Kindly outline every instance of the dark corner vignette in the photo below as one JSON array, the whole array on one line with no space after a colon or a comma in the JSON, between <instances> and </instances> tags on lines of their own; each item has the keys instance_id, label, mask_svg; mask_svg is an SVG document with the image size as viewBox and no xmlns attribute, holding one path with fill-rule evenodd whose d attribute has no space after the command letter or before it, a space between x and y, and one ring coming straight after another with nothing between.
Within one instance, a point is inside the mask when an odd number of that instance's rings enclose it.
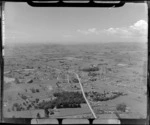
<instances>
[{"instance_id":1,"label":"dark corner vignette","mask_svg":"<svg viewBox=\"0 0 150 125\"><path fill-rule=\"evenodd\" d=\"M4 5L1 1L0 4L0 30L1 28L0 35L1 35L0 38L1 38L0 45L0 51L1 49L0 56L0 66L1 64L0 71L0 77L1 75L0 82L0 91L1 95L0 102L1 100L0 105L0 122L3 122L3 108L2 109L3 105L3 101L2 103L3 97L3 78L4 66L3 68L4 63L3 56L4 56L2 50L3 52L4 47L3 46L3 36L2 32L3 34L2 17L3 5ZM148 61L147 66L144 67L147 67L147 114L146 125L148 125L150 122L150 105L149 107L150 101L150 94L149 90L150 86L150 79L149 75L150 71L150 59L149 61L150 56L150 52L149 47L150 47L149 43L150 39L150 24L149 26L150 22L150 1L147 1L148 9L148 43L147 41L148 47ZM19 118L15 120L16 119L11 119L11 118L7 120L7 117L6 120L4 122L6 121L9 122L9 121L15 123L24 123L29 124L31 119L19 119ZM35 4L30 0L29 1L27 0L27 3L32 6L40 6L40 3L39 5L37 4L33 5ZM126 120L121 120L120 118L121 124L124 123L125 123L125 124L129 122L124 121ZM141 124L145 123L145 119L144 121L140 122ZM62 6L64 5L60 3L60 6ZM69 6L68 4L66 7ZM8 0L10 1L12 0ZM137 124L139 124L138 122ZM133 122L134 124L134 121Z\"/></svg>"}]
</instances>

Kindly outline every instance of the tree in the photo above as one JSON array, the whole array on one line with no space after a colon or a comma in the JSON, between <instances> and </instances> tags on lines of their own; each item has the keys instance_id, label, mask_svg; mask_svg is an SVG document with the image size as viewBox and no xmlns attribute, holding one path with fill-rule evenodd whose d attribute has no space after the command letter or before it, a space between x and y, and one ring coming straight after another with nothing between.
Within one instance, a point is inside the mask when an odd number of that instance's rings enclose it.
<instances>
[{"instance_id":1,"label":"tree","mask_svg":"<svg viewBox=\"0 0 150 125\"><path fill-rule=\"evenodd\" d=\"M28 97L22 94L21 97L22 99L26 100L27 98Z\"/></svg>"},{"instance_id":2,"label":"tree","mask_svg":"<svg viewBox=\"0 0 150 125\"><path fill-rule=\"evenodd\" d=\"M39 89L36 89L36 92L40 92Z\"/></svg>"},{"instance_id":3,"label":"tree","mask_svg":"<svg viewBox=\"0 0 150 125\"><path fill-rule=\"evenodd\" d=\"M125 103L120 103L122 104L118 104L116 108L118 111L125 112L126 111L126 107L127 107Z\"/></svg>"},{"instance_id":4,"label":"tree","mask_svg":"<svg viewBox=\"0 0 150 125\"><path fill-rule=\"evenodd\" d=\"M44 109L45 115L45 117L48 118L49 117L49 113L48 108L46 108Z\"/></svg>"},{"instance_id":5,"label":"tree","mask_svg":"<svg viewBox=\"0 0 150 125\"><path fill-rule=\"evenodd\" d=\"M38 103L39 101L38 97L37 99L36 97L35 102Z\"/></svg>"},{"instance_id":6,"label":"tree","mask_svg":"<svg viewBox=\"0 0 150 125\"><path fill-rule=\"evenodd\" d=\"M37 118L41 118L40 114L38 112L37 114Z\"/></svg>"},{"instance_id":7,"label":"tree","mask_svg":"<svg viewBox=\"0 0 150 125\"><path fill-rule=\"evenodd\" d=\"M20 84L19 80L17 79L19 78L15 78L15 82L16 84Z\"/></svg>"},{"instance_id":8,"label":"tree","mask_svg":"<svg viewBox=\"0 0 150 125\"><path fill-rule=\"evenodd\" d=\"M79 83L78 79L74 78L73 81L75 83Z\"/></svg>"},{"instance_id":9,"label":"tree","mask_svg":"<svg viewBox=\"0 0 150 125\"><path fill-rule=\"evenodd\" d=\"M36 91L33 87L31 90L32 93L35 93Z\"/></svg>"},{"instance_id":10,"label":"tree","mask_svg":"<svg viewBox=\"0 0 150 125\"><path fill-rule=\"evenodd\" d=\"M49 110L49 114L52 115L54 114L54 111L53 110Z\"/></svg>"},{"instance_id":11,"label":"tree","mask_svg":"<svg viewBox=\"0 0 150 125\"><path fill-rule=\"evenodd\" d=\"M11 110L10 111L9 107L7 111L10 112Z\"/></svg>"}]
</instances>

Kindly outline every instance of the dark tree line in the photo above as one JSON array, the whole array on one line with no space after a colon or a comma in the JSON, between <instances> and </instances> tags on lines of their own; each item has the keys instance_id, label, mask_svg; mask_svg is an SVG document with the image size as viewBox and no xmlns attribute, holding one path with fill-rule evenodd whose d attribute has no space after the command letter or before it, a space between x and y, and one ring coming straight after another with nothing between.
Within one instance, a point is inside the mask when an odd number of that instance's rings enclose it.
<instances>
[{"instance_id":1,"label":"dark tree line","mask_svg":"<svg viewBox=\"0 0 150 125\"><path fill-rule=\"evenodd\" d=\"M85 93L87 97L88 95L90 97L94 100L92 101L106 101L114 99L120 96L126 95L124 93L120 92L112 92L111 96L107 91L107 93L103 92L105 93L92 92L88 92L90 93Z\"/></svg>"},{"instance_id":2,"label":"dark tree line","mask_svg":"<svg viewBox=\"0 0 150 125\"><path fill-rule=\"evenodd\" d=\"M87 72L95 71L99 71L99 68L97 67L92 67L88 68L83 68L82 71Z\"/></svg>"},{"instance_id":3,"label":"dark tree line","mask_svg":"<svg viewBox=\"0 0 150 125\"><path fill-rule=\"evenodd\" d=\"M83 93L77 92L65 92L67 91L62 92L54 93L54 96L57 98L51 101L43 102L39 103L38 107L41 109L49 109L47 108L53 109L54 107L59 108L78 108L82 106L79 104L84 103L86 103L84 98L82 94Z\"/></svg>"}]
</instances>

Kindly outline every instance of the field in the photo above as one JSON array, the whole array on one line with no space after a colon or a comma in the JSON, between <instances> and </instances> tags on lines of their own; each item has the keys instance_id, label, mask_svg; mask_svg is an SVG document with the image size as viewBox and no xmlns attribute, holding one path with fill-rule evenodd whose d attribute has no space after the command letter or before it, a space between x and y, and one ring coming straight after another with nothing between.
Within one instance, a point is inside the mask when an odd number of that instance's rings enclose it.
<instances>
[{"instance_id":1,"label":"field","mask_svg":"<svg viewBox=\"0 0 150 125\"><path fill-rule=\"evenodd\" d=\"M59 117L64 118L92 118L94 117L89 106L90 105L97 118L111 118L109 117L118 118L146 118L147 106L147 47L146 43L140 43L136 42L130 43L119 43L114 43L84 44L70 45L48 44L20 44L12 46L6 44L5 48L4 67L4 96L3 100L4 112L5 117L38 117L46 118L44 117L55 118ZM69 96L61 93L67 93ZM83 94L84 91L86 98ZM89 104L88 106L87 100Z\"/></svg>"}]
</instances>

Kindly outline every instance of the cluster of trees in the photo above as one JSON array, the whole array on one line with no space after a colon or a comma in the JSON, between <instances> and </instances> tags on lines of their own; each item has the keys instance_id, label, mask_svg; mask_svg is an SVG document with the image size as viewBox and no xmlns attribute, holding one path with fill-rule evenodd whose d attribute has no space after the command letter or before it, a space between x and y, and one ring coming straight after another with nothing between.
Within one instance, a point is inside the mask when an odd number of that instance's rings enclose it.
<instances>
[{"instance_id":1,"label":"cluster of trees","mask_svg":"<svg viewBox=\"0 0 150 125\"><path fill-rule=\"evenodd\" d=\"M21 104L19 103L14 103L12 107L12 111L19 111L30 110L31 108L36 109L38 109L39 100L37 97L35 100L31 101L32 100L28 101L26 100L27 98L25 95L18 93L21 97L21 98L25 100L26 101ZM9 110L10 112L10 109Z\"/></svg>"},{"instance_id":2,"label":"cluster of trees","mask_svg":"<svg viewBox=\"0 0 150 125\"><path fill-rule=\"evenodd\" d=\"M54 110L52 109L45 108L44 110L45 114L45 117L48 118L50 116L48 115L53 115L54 114Z\"/></svg>"},{"instance_id":3,"label":"cluster of trees","mask_svg":"<svg viewBox=\"0 0 150 125\"><path fill-rule=\"evenodd\" d=\"M107 93L103 92L105 93L91 92L90 93L86 93L85 92L86 96L90 96L93 100L94 101L106 101L114 99L120 96L121 96L125 95L121 92L112 92L111 96L107 91ZM109 95L108 96L108 94L109 94Z\"/></svg>"},{"instance_id":4,"label":"cluster of trees","mask_svg":"<svg viewBox=\"0 0 150 125\"><path fill-rule=\"evenodd\" d=\"M33 80L31 79L26 82L28 83L33 83Z\"/></svg>"},{"instance_id":5,"label":"cluster of trees","mask_svg":"<svg viewBox=\"0 0 150 125\"><path fill-rule=\"evenodd\" d=\"M99 75L99 73L91 72L90 73L89 71L88 76L96 77L95 76Z\"/></svg>"},{"instance_id":6,"label":"cluster of trees","mask_svg":"<svg viewBox=\"0 0 150 125\"><path fill-rule=\"evenodd\" d=\"M19 96L24 100L28 99L26 98L28 97L23 94L19 93L18 92L18 96Z\"/></svg>"},{"instance_id":7,"label":"cluster of trees","mask_svg":"<svg viewBox=\"0 0 150 125\"><path fill-rule=\"evenodd\" d=\"M23 104L14 103L12 107L12 111L20 111L25 110L22 105Z\"/></svg>"},{"instance_id":8,"label":"cluster of trees","mask_svg":"<svg viewBox=\"0 0 150 125\"><path fill-rule=\"evenodd\" d=\"M56 97L55 99L48 101L39 102L39 100L37 97L34 101L30 101L30 103L27 101L23 102L23 104L15 103L14 103L12 107L12 111L17 111L30 110L31 108L38 109L43 109L47 111L47 109L52 109L56 107L57 108L77 108L81 107L81 104L86 103L84 98L81 92L72 92L64 91L60 91L55 93L54 92L54 97ZM20 96L25 100L27 97L22 94L19 93Z\"/></svg>"},{"instance_id":9,"label":"cluster of trees","mask_svg":"<svg viewBox=\"0 0 150 125\"><path fill-rule=\"evenodd\" d=\"M84 98L82 94L83 93L77 92L72 92L62 91L64 92L60 92L54 93L54 96L57 98L55 99L54 100L45 102L45 101L41 103L39 103L38 107L41 109L53 109L54 107L59 108L77 108L82 106L79 104L84 103L86 103Z\"/></svg>"},{"instance_id":10,"label":"cluster of trees","mask_svg":"<svg viewBox=\"0 0 150 125\"><path fill-rule=\"evenodd\" d=\"M71 80L75 83L79 83L78 79L74 78Z\"/></svg>"},{"instance_id":11,"label":"cluster of trees","mask_svg":"<svg viewBox=\"0 0 150 125\"><path fill-rule=\"evenodd\" d=\"M30 110L31 108L33 108L34 105L30 104L23 103L23 105L22 104L14 103L12 107L12 111L24 111L24 110ZM24 105L24 106L23 106Z\"/></svg>"},{"instance_id":12,"label":"cluster of trees","mask_svg":"<svg viewBox=\"0 0 150 125\"><path fill-rule=\"evenodd\" d=\"M87 72L95 71L99 71L99 68L97 67L91 67L87 68L83 68L82 71Z\"/></svg>"},{"instance_id":13,"label":"cluster of trees","mask_svg":"<svg viewBox=\"0 0 150 125\"><path fill-rule=\"evenodd\" d=\"M27 67L26 65L26 69L33 69L35 67L31 66L28 65Z\"/></svg>"},{"instance_id":14,"label":"cluster of trees","mask_svg":"<svg viewBox=\"0 0 150 125\"><path fill-rule=\"evenodd\" d=\"M120 103L122 104L118 104L116 107L117 110L123 112L125 112L127 107L128 106L124 103Z\"/></svg>"},{"instance_id":15,"label":"cluster of trees","mask_svg":"<svg viewBox=\"0 0 150 125\"><path fill-rule=\"evenodd\" d=\"M92 82L97 80L96 76L101 75L99 73L93 72L89 72L88 75L90 77L90 81L92 81Z\"/></svg>"},{"instance_id":16,"label":"cluster of trees","mask_svg":"<svg viewBox=\"0 0 150 125\"><path fill-rule=\"evenodd\" d=\"M35 103L38 103L39 101L39 99L37 97L35 100Z\"/></svg>"},{"instance_id":17,"label":"cluster of trees","mask_svg":"<svg viewBox=\"0 0 150 125\"><path fill-rule=\"evenodd\" d=\"M39 89L32 88L30 89L32 93L36 93L40 92Z\"/></svg>"},{"instance_id":18,"label":"cluster of trees","mask_svg":"<svg viewBox=\"0 0 150 125\"><path fill-rule=\"evenodd\" d=\"M91 80L92 82L97 80L97 78L90 78L90 82Z\"/></svg>"}]
</instances>

